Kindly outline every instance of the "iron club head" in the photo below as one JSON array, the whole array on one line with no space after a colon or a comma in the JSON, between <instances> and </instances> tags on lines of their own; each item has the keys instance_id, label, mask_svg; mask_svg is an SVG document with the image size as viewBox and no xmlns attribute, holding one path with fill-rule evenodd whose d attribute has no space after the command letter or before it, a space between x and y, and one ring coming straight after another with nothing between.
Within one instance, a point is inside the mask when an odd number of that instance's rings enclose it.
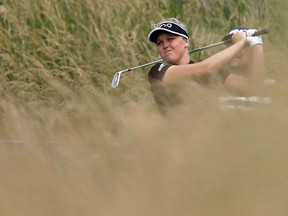
<instances>
[{"instance_id":1,"label":"iron club head","mask_svg":"<svg viewBox=\"0 0 288 216\"><path fill-rule=\"evenodd\" d=\"M121 73L123 72L120 71L116 73L113 78L111 84L112 88L116 88L119 84L121 76Z\"/></svg>"}]
</instances>

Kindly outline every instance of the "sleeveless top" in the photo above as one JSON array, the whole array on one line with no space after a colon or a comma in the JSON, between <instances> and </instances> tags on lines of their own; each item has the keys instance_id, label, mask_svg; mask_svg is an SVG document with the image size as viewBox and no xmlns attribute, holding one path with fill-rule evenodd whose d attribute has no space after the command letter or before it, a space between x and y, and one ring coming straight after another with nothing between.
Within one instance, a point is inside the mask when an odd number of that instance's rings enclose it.
<instances>
[{"instance_id":1,"label":"sleeveless top","mask_svg":"<svg viewBox=\"0 0 288 216\"><path fill-rule=\"evenodd\" d=\"M165 114L167 113L167 109L176 106L182 102L182 100L177 93L176 89L170 86L164 85L161 82L168 68L173 65L164 62L162 63L158 63L153 66L150 70L148 74L148 78L150 83L152 93L154 97L156 103L161 114ZM195 62L191 61L190 60L189 64L193 64Z\"/></svg>"},{"instance_id":2,"label":"sleeveless top","mask_svg":"<svg viewBox=\"0 0 288 216\"><path fill-rule=\"evenodd\" d=\"M177 106L182 103L185 98L179 94L179 88L176 86L165 85L161 82L168 68L173 65L164 62L162 63L158 63L153 66L150 70L148 74L148 78L150 83L151 90L158 108L160 113L165 115L172 106L172 108L176 106ZM201 80L197 80L196 82L200 84L205 86L209 84L209 79L203 79ZM228 75L227 73L220 73L221 80L224 82ZM193 64L194 63L191 59L189 63L189 64Z\"/></svg>"}]
</instances>

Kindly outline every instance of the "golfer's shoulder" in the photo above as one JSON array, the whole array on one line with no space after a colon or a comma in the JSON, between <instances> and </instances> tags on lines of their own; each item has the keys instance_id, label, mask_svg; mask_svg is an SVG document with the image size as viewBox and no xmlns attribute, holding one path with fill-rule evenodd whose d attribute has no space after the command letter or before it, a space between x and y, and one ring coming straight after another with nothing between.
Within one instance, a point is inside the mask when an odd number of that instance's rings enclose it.
<instances>
[{"instance_id":1,"label":"golfer's shoulder","mask_svg":"<svg viewBox=\"0 0 288 216\"><path fill-rule=\"evenodd\" d=\"M153 66L150 70L148 74L149 79L155 79L162 80L162 79L164 75L167 70L171 65L164 62L165 63L158 63Z\"/></svg>"}]
</instances>

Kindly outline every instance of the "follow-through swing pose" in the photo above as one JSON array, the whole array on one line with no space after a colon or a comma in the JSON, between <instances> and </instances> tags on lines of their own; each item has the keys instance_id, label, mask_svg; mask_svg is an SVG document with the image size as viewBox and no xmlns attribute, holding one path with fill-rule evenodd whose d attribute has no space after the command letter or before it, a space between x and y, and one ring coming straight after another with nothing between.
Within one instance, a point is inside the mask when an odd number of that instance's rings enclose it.
<instances>
[{"instance_id":1,"label":"follow-through swing pose","mask_svg":"<svg viewBox=\"0 0 288 216\"><path fill-rule=\"evenodd\" d=\"M156 25L148 35L148 40L156 45L156 49L164 63L157 63L149 71L148 76L155 99L161 112L165 113L169 107L179 103L173 91L169 88L179 84L183 81L192 80L202 84L209 83L209 79L215 75L220 75L223 79L223 83L228 90L239 95L245 94L253 89L258 85L262 85L265 78L263 44L261 36L251 36L258 30L240 27L236 28L229 32L228 37L231 37L231 43L223 50L202 61L196 63L191 60L189 53L189 36L184 24L173 18L167 19ZM227 66L230 69L227 71Z\"/></svg>"}]
</instances>

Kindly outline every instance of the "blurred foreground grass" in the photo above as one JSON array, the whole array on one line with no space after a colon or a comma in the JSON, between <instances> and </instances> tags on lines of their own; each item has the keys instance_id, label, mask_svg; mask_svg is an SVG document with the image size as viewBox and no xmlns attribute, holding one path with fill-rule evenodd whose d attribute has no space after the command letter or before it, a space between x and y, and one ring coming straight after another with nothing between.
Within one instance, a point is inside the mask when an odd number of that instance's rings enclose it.
<instances>
[{"instance_id":1,"label":"blurred foreground grass","mask_svg":"<svg viewBox=\"0 0 288 216\"><path fill-rule=\"evenodd\" d=\"M0 216L34 216L135 215L197 215L201 216L216 215L254 215L287 215L287 150L288 106L287 95L287 26L286 3L280 0L264 1L199 1L167 1L163 0L143 1L88 0L82 1L69 0L55 1L28 1L2 0L0 10L0 167ZM223 33L236 25L247 25L261 28L269 27L271 34L264 36L268 76L277 79L277 84L265 93L272 98L272 104L263 109L264 113L227 111L214 99L221 93L221 89L192 91L187 98L187 106L180 107L179 113L163 119L158 114L143 70L124 75L117 90L109 87L115 71L148 62L156 58L153 48L146 40L150 20L158 21L163 17L175 16L188 24L194 48L219 41ZM193 56L197 60L216 52L212 49Z\"/></svg>"},{"instance_id":2,"label":"blurred foreground grass","mask_svg":"<svg viewBox=\"0 0 288 216\"><path fill-rule=\"evenodd\" d=\"M6 141L2 140L0 147L1 172L0 189L1 215L139 215L273 215L286 215L287 211L287 138L286 132L288 124L287 98L273 96L273 103L265 109L266 113L250 112L235 112L222 109L210 100L202 101L203 97L214 97L212 93L206 92L193 100L191 106L181 107L181 113L164 119L152 112L147 112L149 105L141 104L141 108L136 104L121 106L112 106L109 117L100 114L99 107L94 104L69 104L77 107L70 119L64 118L62 112L42 108L33 112L3 104L5 117L2 121ZM284 92L277 89L277 95Z\"/></svg>"}]
</instances>

